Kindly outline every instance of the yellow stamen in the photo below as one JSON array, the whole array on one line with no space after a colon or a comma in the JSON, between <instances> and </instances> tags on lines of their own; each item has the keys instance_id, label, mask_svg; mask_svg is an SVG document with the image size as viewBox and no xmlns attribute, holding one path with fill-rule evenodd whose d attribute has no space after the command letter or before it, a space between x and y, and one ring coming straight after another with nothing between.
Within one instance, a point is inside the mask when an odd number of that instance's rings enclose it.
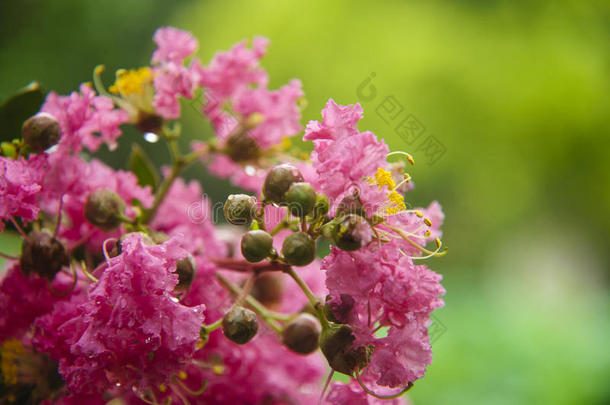
<instances>
[{"instance_id":1,"label":"yellow stamen","mask_svg":"<svg viewBox=\"0 0 610 405\"><path fill-rule=\"evenodd\" d=\"M428 226L432 226L432 223L430 219L428 218L424 218L424 223Z\"/></svg>"},{"instance_id":2,"label":"yellow stamen","mask_svg":"<svg viewBox=\"0 0 610 405\"><path fill-rule=\"evenodd\" d=\"M0 350L1 354L1 360L0 367L5 386L6 385L15 385L18 381L18 373L16 361L20 355L24 353L24 349L21 343L15 339L9 339L3 343Z\"/></svg>"},{"instance_id":3,"label":"yellow stamen","mask_svg":"<svg viewBox=\"0 0 610 405\"><path fill-rule=\"evenodd\" d=\"M382 186L387 186L388 190L392 190L395 186L395 183L390 172L382 168L378 168L376 173L375 176L375 181L380 189L384 187Z\"/></svg>"},{"instance_id":4,"label":"yellow stamen","mask_svg":"<svg viewBox=\"0 0 610 405\"><path fill-rule=\"evenodd\" d=\"M153 75L149 67L143 67L136 70L126 70L122 69L117 71L116 74L117 79L114 85L109 88L110 93L127 95L132 94L142 94L144 87L152 82Z\"/></svg>"},{"instance_id":5,"label":"yellow stamen","mask_svg":"<svg viewBox=\"0 0 610 405\"><path fill-rule=\"evenodd\" d=\"M167 391L167 386L163 384L162 384L160 385L159 386L159 391L163 393Z\"/></svg>"},{"instance_id":6,"label":"yellow stamen","mask_svg":"<svg viewBox=\"0 0 610 405\"><path fill-rule=\"evenodd\" d=\"M185 371L181 371L178 373L178 377L183 380L186 380L188 376L186 372Z\"/></svg>"}]
</instances>

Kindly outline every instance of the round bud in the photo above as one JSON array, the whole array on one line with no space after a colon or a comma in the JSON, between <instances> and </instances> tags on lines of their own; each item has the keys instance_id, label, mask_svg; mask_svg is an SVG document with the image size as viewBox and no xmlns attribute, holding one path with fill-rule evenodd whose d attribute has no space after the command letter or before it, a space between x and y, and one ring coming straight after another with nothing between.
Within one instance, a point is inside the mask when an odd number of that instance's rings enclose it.
<instances>
[{"instance_id":1,"label":"round bud","mask_svg":"<svg viewBox=\"0 0 610 405\"><path fill-rule=\"evenodd\" d=\"M25 121L22 127L22 135L25 142L34 152L41 152L58 143L61 136L61 130L58 121L50 114L41 112L36 114Z\"/></svg>"},{"instance_id":2,"label":"round bud","mask_svg":"<svg viewBox=\"0 0 610 405\"><path fill-rule=\"evenodd\" d=\"M157 134L161 131L163 123L163 118L160 116L155 114L142 111L138 111L137 120L135 125L140 132L144 133L153 133Z\"/></svg>"},{"instance_id":3,"label":"round bud","mask_svg":"<svg viewBox=\"0 0 610 405\"><path fill-rule=\"evenodd\" d=\"M178 290L184 291L188 290L194 279L196 274L196 263L193 256L189 255L182 259L181 259L176 262L176 272L178 276L178 283L175 288Z\"/></svg>"},{"instance_id":4,"label":"round bud","mask_svg":"<svg viewBox=\"0 0 610 405\"><path fill-rule=\"evenodd\" d=\"M238 344L244 344L250 341L256 334L258 330L258 322L256 314L250 310L239 306L232 309L223 317L222 324L222 329L225 336L230 340Z\"/></svg>"},{"instance_id":5,"label":"round bud","mask_svg":"<svg viewBox=\"0 0 610 405\"><path fill-rule=\"evenodd\" d=\"M296 182L298 183L293 183L285 194L285 199L288 205L288 207L292 215L299 217L304 217L312 211L316 202L316 193L311 184L304 182Z\"/></svg>"},{"instance_id":6,"label":"round bud","mask_svg":"<svg viewBox=\"0 0 610 405\"><path fill-rule=\"evenodd\" d=\"M255 280L250 294L256 299L264 305L268 307L271 307L280 303L282 299L283 280L281 274L261 273Z\"/></svg>"},{"instance_id":7,"label":"round bud","mask_svg":"<svg viewBox=\"0 0 610 405\"><path fill-rule=\"evenodd\" d=\"M321 194L317 194L315 204L313 209L313 213L314 217L319 217L324 215L328 213L329 209L329 204L328 200L326 196Z\"/></svg>"},{"instance_id":8,"label":"round bud","mask_svg":"<svg viewBox=\"0 0 610 405\"><path fill-rule=\"evenodd\" d=\"M344 215L349 214L355 214L366 217L366 212L363 204L359 196L358 190L354 190L354 192L345 196L341 201L337 207L336 216Z\"/></svg>"},{"instance_id":9,"label":"round bud","mask_svg":"<svg viewBox=\"0 0 610 405\"><path fill-rule=\"evenodd\" d=\"M373 352L373 346L362 346L355 348L351 347L355 339L350 326L343 324L331 324L330 327L323 330L320 337L320 349L327 359L329 364L332 369L347 375L353 375L356 368L362 369L368 365Z\"/></svg>"},{"instance_id":10,"label":"round bud","mask_svg":"<svg viewBox=\"0 0 610 405\"><path fill-rule=\"evenodd\" d=\"M282 332L282 343L287 346L290 350L300 354L310 354L318 348L318 343L321 330L321 326L317 318L307 313L297 315L297 317L288 323Z\"/></svg>"},{"instance_id":11,"label":"round bud","mask_svg":"<svg viewBox=\"0 0 610 405\"><path fill-rule=\"evenodd\" d=\"M69 264L69 255L63 244L46 231L32 231L24 241L22 247L22 252L20 260L20 266L22 271L27 275L32 272L48 279L52 280L61 269Z\"/></svg>"},{"instance_id":12,"label":"round bud","mask_svg":"<svg viewBox=\"0 0 610 405\"><path fill-rule=\"evenodd\" d=\"M272 168L268 173L265 179L263 187L263 193L266 199L279 204L284 202L284 196L294 182L303 182L304 180L302 174L295 166L288 164L281 164Z\"/></svg>"},{"instance_id":13,"label":"round bud","mask_svg":"<svg viewBox=\"0 0 610 405\"><path fill-rule=\"evenodd\" d=\"M314 261L316 249L315 242L306 232L297 232L288 236L284 241L282 247L282 254L289 264L297 266L304 266Z\"/></svg>"},{"instance_id":14,"label":"round bud","mask_svg":"<svg viewBox=\"0 0 610 405\"><path fill-rule=\"evenodd\" d=\"M350 214L332 228L332 238L335 245L341 249L347 251L354 251L369 243L372 238L372 229L366 220L360 216L355 214Z\"/></svg>"},{"instance_id":15,"label":"round bud","mask_svg":"<svg viewBox=\"0 0 610 405\"><path fill-rule=\"evenodd\" d=\"M234 225L248 225L252 220L256 212L257 205L255 197L242 194L233 194L228 196L223 208L224 215L228 222Z\"/></svg>"},{"instance_id":16,"label":"round bud","mask_svg":"<svg viewBox=\"0 0 610 405\"><path fill-rule=\"evenodd\" d=\"M105 188L100 188L90 193L88 196L84 206L84 215L88 222L105 231L110 231L115 230L119 226L124 215L126 205L123 199L117 193Z\"/></svg>"},{"instance_id":17,"label":"round bud","mask_svg":"<svg viewBox=\"0 0 610 405\"><path fill-rule=\"evenodd\" d=\"M261 151L257 143L244 132L240 131L232 135L227 139L226 148L226 152L231 159L236 162L240 162L257 159L260 155Z\"/></svg>"},{"instance_id":18,"label":"round bud","mask_svg":"<svg viewBox=\"0 0 610 405\"><path fill-rule=\"evenodd\" d=\"M241 243L241 252L245 259L250 262L258 262L264 259L270 255L273 247L273 237L268 233L261 230L253 230L247 232L242 236Z\"/></svg>"}]
</instances>

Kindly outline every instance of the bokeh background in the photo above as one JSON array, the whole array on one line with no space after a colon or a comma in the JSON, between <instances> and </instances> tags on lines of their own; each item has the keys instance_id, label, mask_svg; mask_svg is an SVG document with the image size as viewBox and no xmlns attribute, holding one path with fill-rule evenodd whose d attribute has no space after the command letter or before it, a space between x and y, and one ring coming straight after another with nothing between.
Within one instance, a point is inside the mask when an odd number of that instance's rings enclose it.
<instances>
[{"instance_id":1,"label":"bokeh background","mask_svg":"<svg viewBox=\"0 0 610 405\"><path fill-rule=\"evenodd\" d=\"M199 56L206 64L216 50L225 50L239 40L263 34L273 41L263 62L270 74L273 89L296 77L302 80L308 102L303 121L320 118L320 111L329 96L343 104L361 102L366 112L359 129L373 131L394 149L412 152L418 164L410 171L417 188L406 196L412 205L426 205L436 198L446 210L445 239L451 254L428 263L445 277L446 307L436 312L435 361L408 396L416 404L610 404L610 250L610 4L606 1L403 1L371 2L342 0L333 2L221 1L107 0L103 2L22 0L0 2L0 101L33 80L64 95L90 79L93 67L103 62L108 68L104 78L110 84L113 70L146 65L154 48L151 37L156 27L169 24L192 31L200 40ZM185 103L184 142L209 137L212 130L189 103ZM186 174L201 179L208 195L218 202L233 190L228 183L210 178L200 166ZM131 142L143 142L136 133L127 133L118 152L98 154L117 168L124 166ZM161 144L143 144L160 166L169 160ZM3 252L19 248L5 232L0 238ZM409 130L395 130L406 118Z\"/></svg>"}]
</instances>

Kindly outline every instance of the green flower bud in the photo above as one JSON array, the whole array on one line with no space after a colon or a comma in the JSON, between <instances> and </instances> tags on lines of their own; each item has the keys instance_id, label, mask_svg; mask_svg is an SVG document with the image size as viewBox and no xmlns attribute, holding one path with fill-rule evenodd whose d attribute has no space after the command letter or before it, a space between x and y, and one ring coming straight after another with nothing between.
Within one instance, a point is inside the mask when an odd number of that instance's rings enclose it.
<instances>
[{"instance_id":1,"label":"green flower bud","mask_svg":"<svg viewBox=\"0 0 610 405\"><path fill-rule=\"evenodd\" d=\"M366 220L360 216L355 214L351 214L347 216L332 228L332 236L334 244L341 249L347 251L353 251L358 249L370 242L372 229Z\"/></svg>"},{"instance_id":2,"label":"green flower bud","mask_svg":"<svg viewBox=\"0 0 610 405\"><path fill-rule=\"evenodd\" d=\"M261 273L255 280L250 294L256 299L264 305L268 307L272 307L280 303L282 299L283 282L281 274L269 274Z\"/></svg>"},{"instance_id":3,"label":"green flower bud","mask_svg":"<svg viewBox=\"0 0 610 405\"><path fill-rule=\"evenodd\" d=\"M264 259L270 255L273 247L273 237L268 233L261 230L253 230L245 233L241 240L241 252L245 259L250 262L258 262Z\"/></svg>"},{"instance_id":4,"label":"green flower bud","mask_svg":"<svg viewBox=\"0 0 610 405\"><path fill-rule=\"evenodd\" d=\"M320 349L327 359L331 369L352 376L356 368L362 369L368 365L374 348L373 346L363 346L356 348L351 348L355 339L350 326L343 324L337 324L331 323L330 327L323 330L320 339Z\"/></svg>"},{"instance_id":5,"label":"green flower bud","mask_svg":"<svg viewBox=\"0 0 610 405\"><path fill-rule=\"evenodd\" d=\"M228 196L223 208L224 215L228 222L234 225L249 225L256 213L257 205L255 197L242 194L234 194Z\"/></svg>"},{"instance_id":6,"label":"green flower bud","mask_svg":"<svg viewBox=\"0 0 610 405\"><path fill-rule=\"evenodd\" d=\"M288 323L282 332L282 343L294 352L301 354L310 354L318 348L319 337L321 332L321 326L319 320L310 314L304 313L297 316L297 317Z\"/></svg>"},{"instance_id":7,"label":"green flower bud","mask_svg":"<svg viewBox=\"0 0 610 405\"><path fill-rule=\"evenodd\" d=\"M104 231L112 231L119 227L124 216L126 205L123 199L117 193L105 188L100 188L90 193L88 196L84 206L84 215L87 221Z\"/></svg>"},{"instance_id":8,"label":"green flower bud","mask_svg":"<svg viewBox=\"0 0 610 405\"><path fill-rule=\"evenodd\" d=\"M299 170L295 166L288 164L281 164L272 168L267 175L263 187L263 192L265 199L278 204L285 202L284 196L294 182L303 182L304 180L302 175Z\"/></svg>"},{"instance_id":9,"label":"green flower bud","mask_svg":"<svg viewBox=\"0 0 610 405\"><path fill-rule=\"evenodd\" d=\"M316 193L311 184L304 182L296 182L298 183L293 183L285 194L285 199L291 214L297 217L304 217L312 211L316 202Z\"/></svg>"},{"instance_id":10,"label":"green flower bud","mask_svg":"<svg viewBox=\"0 0 610 405\"><path fill-rule=\"evenodd\" d=\"M353 194L348 194L342 199L337 208L336 215L337 217L343 215L352 214L356 214L361 216L366 217L366 212L363 204L359 196L358 190L354 190Z\"/></svg>"},{"instance_id":11,"label":"green flower bud","mask_svg":"<svg viewBox=\"0 0 610 405\"><path fill-rule=\"evenodd\" d=\"M188 290L192 283L195 277L196 273L196 263L194 258L190 255L182 259L181 259L176 262L176 272L178 276L178 283L175 288L180 291L184 291Z\"/></svg>"},{"instance_id":12,"label":"green flower bud","mask_svg":"<svg viewBox=\"0 0 610 405\"><path fill-rule=\"evenodd\" d=\"M258 322L256 314L251 310L241 307L234 307L223 317L222 326L223 334L230 340L238 344L244 344L250 341L256 334L258 330Z\"/></svg>"},{"instance_id":13,"label":"green flower bud","mask_svg":"<svg viewBox=\"0 0 610 405\"><path fill-rule=\"evenodd\" d=\"M232 135L227 139L226 148L226 152L231 159L236 162L242 162L250 160L255 160L260 156L261 152L260 148L254 140L248 136L246 132L241 131Z\"/></svg>"},{"instance_id":14,"label":"green flower bud","mask_svg":"<svg viewBox=\"0 0 610 405\"><path fill-rule=\"evenodd\" d=\"M295 266L304 266L310 263L314 260L316 251L315 241L305 232L297 232L290 235L284 240L281 252L288 263Z\"/></svg>"},{"instance_id":15,"label":"green flower bud","mask_svg":"<svg viewBox=\"0 0 610 405\"><path fill-rule=\"evenodd\" d=\"M53 281L56 274L65 266L69 265L69 255L63 244L49 233L45 231L32 231L23 243L20 261L20 266L24 274L28 275L32 272Z\"/></svg>"},{"instance_id":16,"label":"green flower bud","mask_svg":"<svg viewBox=\"0 0 610 405\"><path fill-rule=\"evenodd\" d=\"M315 204L313 209L313 213L314 217L319 217L324 215L328 213L329 209L329 204L328 200L326 196L321 194L317 194Z\"/></svg>"},{"instance_id":17,"label":"green flower bud","mask_svg":"<svg viewBox=\"0 0 610 405\"><path fill-rule=\"evenodd\" d=\"M61 136L61 130L58 121L50 114L41 112L36 114L25 121L22 127L22 135L25 142L34 152L41 152L58 143Z\"/></svg>"}]
</instances>

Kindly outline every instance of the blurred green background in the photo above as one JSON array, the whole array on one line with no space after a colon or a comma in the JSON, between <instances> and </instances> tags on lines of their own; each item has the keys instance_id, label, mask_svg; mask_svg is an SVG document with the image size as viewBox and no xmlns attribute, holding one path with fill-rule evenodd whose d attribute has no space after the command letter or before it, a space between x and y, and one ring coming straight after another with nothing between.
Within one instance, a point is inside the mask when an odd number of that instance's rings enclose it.
<instances>
[{"instance_id":1,"label":"blurred green background","mask_svg":"<svg viewBox=\"0 0 610 405\"><path fill-rule=\"evenodd\" d=\"M610 404L610 284L610 129L610 3L606 1L396 1L379 2L347 1L298 3L277 1L125 1L85 2L78 0L55 2L26 0L0 3L0 100L34 79L64 95L91 78L92 67L102 62L109 68L104 79L110 84L113 70L146 65L154 48L150 37L157 26L169 24L192 31L200 40L199 57L206 63L217 50L224 50L240 39L263 35L273 41L262 64L270 71L271 87L278 87L292 78L301 78L308 101L303 122L320 117L320 110L330 96L343 105L360 101L366 112L359 129L373 131L395 150L411 151L418 163L410 172L417 186L407 197L412 205L425 205L437 198L447 214L444 231L450 255L429 261L429 266L445 275L446 307L435 314L445 333L434 336L435 363L408 396L417 404ZM210 126L186 102L184 132L190 139L210 137ZM219 201L232 190L226 182L210 179L199 166L187 174L202 179L205 191ZM410 113L423 129L401 138L395 127ZM118 167L123 166L129 149L124 147L114 153L100 152L101 157ZM161 165L169 158L161 144L144 146ZM422 146L432 138L441 152L431 157ZM120 142L125 146L140 139L130 132ZM398 116L388 113L390 101L399 112ZM4 252L10 243L0 238ZM367 77L373 80L357 91Z\"/></svg>"}]
</instances>

